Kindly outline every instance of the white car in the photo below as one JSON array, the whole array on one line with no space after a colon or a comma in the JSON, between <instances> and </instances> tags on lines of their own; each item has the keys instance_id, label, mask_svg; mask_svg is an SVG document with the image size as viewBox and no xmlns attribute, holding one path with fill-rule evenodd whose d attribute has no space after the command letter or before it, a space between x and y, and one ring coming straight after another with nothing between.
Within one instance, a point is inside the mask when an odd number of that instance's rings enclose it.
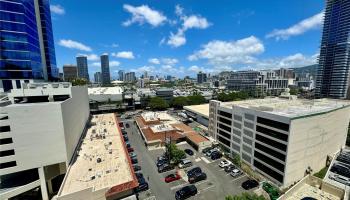
<instances>
[{"instance_id":1,"label":"white car","mask_svg":"<svg viewBox=\"0 0 350 200\"><path fill-rule=\"evenodd\" d=\"M219 163L219 167L223 168L227 166L232 165L232 162L231 162L227 160L223 160Z\"/></svg>"},{"instance_id":2,"label":"white car","mask_svg":"<svg viewBox=\"0 0 350 200\"><path fill-rule=\"evenodd\" d=\"M233 171L229 174L233 177L236 177L242 175L243 174L239 169L236 169L232 170Z\"/></svg>"}]
</instances>

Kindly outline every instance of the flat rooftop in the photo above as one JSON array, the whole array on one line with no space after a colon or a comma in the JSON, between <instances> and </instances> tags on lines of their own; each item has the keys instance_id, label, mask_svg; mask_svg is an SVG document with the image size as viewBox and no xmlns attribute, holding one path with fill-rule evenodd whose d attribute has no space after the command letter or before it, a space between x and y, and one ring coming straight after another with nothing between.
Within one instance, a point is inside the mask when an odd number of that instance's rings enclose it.
<instances>
[{"instance_id":1,"label":"flat rooftop","mask_svg":"<svg viewBox=\"0 0 350 200\"><path fill-rule=\"evenodd\" d=\"M209 118L209 104L201 104L201 105L185 106L184 105L184 109L189 111L192 112L199 114L208 118Z\"/></svg>"},{"instance_id":2,"label":"flat rooftop","mask_svg":"<svg viewBox=\"0 0 350 200\"><path fill-rule=\"evenodd\" d=\"M91 95L114 95L121 94L123 93L123 89L120 87L97 87L95 88L88 88L88 94Z\"/></svg>"},{"instance_id":3,"label":"flat rooftop","mask_svg":"<svg viewBox=\"0 0 350 200\"><path fill-rule=\"evenodd\" d=\"M298 200L302 199L306 197L310 197L314 198L318 200L340 200L340 198L336 196L322 190L321 190L318 188L305 183L303 185L290 196L285 200Z\"/></svg>"},{"instance_id":4,"label":"flat rooftop","mask_svg":"<svg viewBox=\"0 0 350 200\"><path fill-rule=\"evenodd\" d=\"M115 114L108 114L94 115L91 121L92 126L88 129L85 137L83 140L79 151L71 165L70 165L58 196L63 196L72 193L88 189L95 191L106 188L108 189L120 186L124 190L130 189L137 186L137 184L131 164L119 129L116 121Z\"/></svg>"},{"instance_id":5,"label":"flat rooftop","mask_svg":"<svg viewBox=\"0 0 350 200\"><path fill-rule=\"evenodd\" d=\"M292 118L299 117L321 113L330 111L349 106L350 105L350 101L345 100L325 99L305 100L307 99L295 99L291 100L283 98L274 98L256 99L240 101L228 102L221 103L221 106L229 108L232 108L232 106L237 106L246 108L258 111L270 113L283 116Z\"/></svg>"}]
</instances>

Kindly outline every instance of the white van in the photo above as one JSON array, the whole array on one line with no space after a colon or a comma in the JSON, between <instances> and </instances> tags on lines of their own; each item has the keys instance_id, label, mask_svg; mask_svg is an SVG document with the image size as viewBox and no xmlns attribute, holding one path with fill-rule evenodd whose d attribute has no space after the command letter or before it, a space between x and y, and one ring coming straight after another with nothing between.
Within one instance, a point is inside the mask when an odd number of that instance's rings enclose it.
<instances>
[{"instance_id":1,"label":"white van","mask_svg":"<svg viewBox=\"0 0 350 200\"><path fill-rule=\"evenodd\" d=\"M179 168L186 168L192 166L192 162L189 160L182 160L179 164Z\"/></svg>"}]
</instances>

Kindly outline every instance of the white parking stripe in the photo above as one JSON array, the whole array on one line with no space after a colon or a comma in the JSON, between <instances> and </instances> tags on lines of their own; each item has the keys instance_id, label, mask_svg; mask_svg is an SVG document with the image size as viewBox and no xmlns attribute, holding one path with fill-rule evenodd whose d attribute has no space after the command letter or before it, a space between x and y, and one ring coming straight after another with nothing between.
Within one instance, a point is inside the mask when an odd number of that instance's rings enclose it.
<instances>
[{"instance_id":1,"label":"white parking stripe","mask_svg":"<svg viewBox=\"0 0 350 200\"><path fill-rule=\"evenodd\" d=\"M211 163L207 158L203 157L200 158L206 163L209 164Z\"/></svg>"},{"instance_id":2,"label":"white parking stripe","mask_svg":"<svg viewBox=\"0 0 350 200\"><path fill-rule=\"evenodd\" d=\"M244 177L246 177L245 173L244 175L236 178L230 181L233 182Z\"/></svg>"},{"instance_id":3,"label":"white parking stripe","mask_svg":"<svg viewBox=\"0 0 350 200\"><path fill-rule=\"evenodd\" d=\"M172 190L180 188L188 184L186 181L185 183L174 186L170 188Z\"/></svg>"}]
</instances>

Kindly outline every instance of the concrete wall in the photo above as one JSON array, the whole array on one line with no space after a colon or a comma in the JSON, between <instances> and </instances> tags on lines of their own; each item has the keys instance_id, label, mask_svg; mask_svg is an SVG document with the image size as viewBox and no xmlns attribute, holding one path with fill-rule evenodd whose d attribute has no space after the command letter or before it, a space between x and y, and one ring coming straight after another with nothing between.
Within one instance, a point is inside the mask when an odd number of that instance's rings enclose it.
<instances>
[{"instance_id":1,"label":"concrete wall","mask_svg":"<svg viewBox=\"0 0 350 200\"><path fill-rule=\"evenodd\" d=\"M350 107L349 107L323 114L316 115L292 120L288 147L287 154L288 152L286 167L284 185L288 185L303 178L303 177L308 166L312 168L314 174L324 167L325 167L327 155L332 155L345 145L346 138L350 115Z\"/></svg>"}]
</instances>

